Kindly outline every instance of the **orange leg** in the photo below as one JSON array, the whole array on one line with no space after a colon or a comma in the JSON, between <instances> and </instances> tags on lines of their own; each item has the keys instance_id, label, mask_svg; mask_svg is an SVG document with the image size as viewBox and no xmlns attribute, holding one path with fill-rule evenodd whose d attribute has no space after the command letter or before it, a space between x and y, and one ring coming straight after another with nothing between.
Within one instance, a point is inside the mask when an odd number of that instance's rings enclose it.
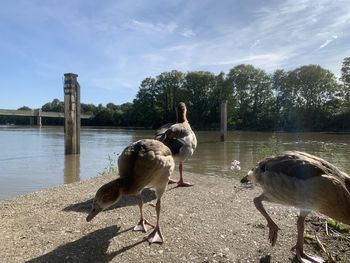
<instances>
[{"instance_id":1,"label":"orange leg","mask_svg":"<svg viewBox=\"0 0 350 263\"><path fill-rule=\"evenodd\" d=\"M183 165L182 161L179 165L179 170L180 178L178 182L177 183L177 187L188 187L193 186L193 184L186 182L184 182L183 177Z\"/></svg>"},{"instance_id":2,"label":"orange leg","mask_svg":"<svg viewBox=\"0 0 350 263\"><path fill-rule=\"evenodd\" d=\"M304 251L303 245L304 243L304 230L305 226L304 225L305 219L307 215L310 212L300 212L300 214L297 221L297 241L296 245L291 250L295 250L297 258L301 262L309 263L310 262L315 263L319 263L324 262L323 259L307 255Z\"/></svg>"},{"instance_id":3,"label":"orange leg","mask_svg":"<svg viewBox=\"0 0 350 263\"><path fill-rule=\"evenodd\" d=\"M272 246L274 246L276 243L278 235L278 231L279 229L272 219L268 214L263 206L262 201L265 201L266 199L266 198L263 194L258 197L254 198L254 202L255 206L258 210L264 217L267 221L267 225L269 228L269 240Z\"/></svg>"},{"instance_id":4,"label":"orange leg","mask_svg":"<svg viewBox=\"0 0 350 263\"><path fill-rule=\"evenodd\" d=\"M163 243L164 240L163 237L160 227L159 223L160 219L160 209L161 203L160 199L158 199L156 205L156 210L157 220L156 225L154 229L149 235L147 239L150 244L153 243Z\"/></svg>"},{"instance_id":5,"label":"orange leg","mask_svg":"<svg viewBox=\"0 0 350 263\"><path fill-rule=\"evenodd\" d=\"M140 211L140 220L136 226L135 226L133 230L135 231L139 231L146 232L151 229L155 227L151 224L145 219L144 220L143 211L143 203L142 196L140 195L137 196L138 200L138 203Z\"/></svg>"}]
</instances>

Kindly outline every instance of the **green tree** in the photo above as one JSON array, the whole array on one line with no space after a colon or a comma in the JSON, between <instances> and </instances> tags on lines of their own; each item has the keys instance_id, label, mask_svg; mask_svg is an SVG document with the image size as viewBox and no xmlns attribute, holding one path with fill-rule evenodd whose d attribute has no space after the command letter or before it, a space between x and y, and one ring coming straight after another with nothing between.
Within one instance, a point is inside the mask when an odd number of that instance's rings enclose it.
<instances>
[{"instance_id":1,"label":"green tree","mask_svg":"<svg viewBox=\"0 0 350 263\"><path fill-rule=\"evenodd\" d=\"M265 71L255 68L251 65L246 65L242 64L231 69L227 77L227 80L231 85L233 93L235 110L234 112L235 124L238 129L269 129L273 128L272 115L273 95L269 77Z\"/></svg>"},{"instance_id":2,"label":"green tree","mask_svg":"<svg viewBox=\"0 0 350 263\"><path fill-rule=\"evenodd\" d=\"M115 103L109 102L111 103L107 103L106 108L111 110L114 111L119 109L119 106L114 104Z\"/></svg>"},{"instance_id":3,"label":"green tree","mask_svg":"<svg viewBox=\"0 0 350 263\"><path fill-rule=\"evenodd\" d=\"M342 81L345 95L345 100L347 108L350 108L350 57L346 57L343 61L341 71L341 76L340 80Z\"/></svg>"},{"instance_id":4,"label":"green tree","mask_svg":"<svg viewBox=\"0 0 350 263\"><path fill-rule=\"evenodd\" d=\"M18 110L31 111L33 110L29 107L27 106L23 106L19 108L18 109Z\"/></svg>"},{"instance_id":5,"label":"green tree","mask_svg":"<svg viewBox=\"0 0 350 263\"><path fill-rule=\"evenodd\" d=\"M97 109L95 105L93 104L87 104L81 103L81 113L88 114L94 114L94 113L96 110Z\"/></svg>"},{"instance_id":6,"label":"green tree","mask_svg":"<svg viewBox=\"0 0 350 263\"><path fill-rule=\"evenodd\" d=\"M56 98L51 102L45 104L41 107L42 111L51 112L64 112L64 102L63 102Z\"/></svg>"},{"instance_id":7,"label":"green tree","mask_svg":"<svg viewBox=\"0 0 350 263\"><path fill-rule=\"evenodd\" d=\"M120 108L122 112L122 118L121 125L124 126L135 126L135 125L134 121L132 117L133 115L134 107L133 103L128 102L120 105Z\"/></svg>"},{"instance_id":8,"label":"green tree","mask_svg":"<svg viewBox=\"0 0 350 263\"><path fill-rule=\"evenodd\" d=\"M176 117L175 109L178 103L185 98L185 94L183 86L184 82L184 74L179 71L174 70L170 72L166 72L162 73L156 77L156 81L155 85L156 91L156 99L158 110L162 111L161 112L161 123L174 122Z\"/></svg>"},{"instance_id":9,"label":"green tree","mask_svg":"<svg viewBox=\"0 0 350 263\"><path fill-rule=\"evenodd\" d=\"M225 73L221 72L215 76L215 84L209 98L209 103L210 113L209 120L210 128L218 128L220 125L221 103L226 100L227 102L228 121L228 125L232 126L233 114L234 114L233 109L234 102L233 97L232 88L230 84L226 79Z\"/></svg>"},{"instance_id":10,"label":"green tree","mask_svg":"<svg viewBox=\"0 0 350 263\"><path fill-rule=\"evenodd\" d=\"M341 80L341 85L340 85L342 96L336 100L334 100L328 103L328 107L332 117L330 122L329 120L329 129L350 130L350 57L345 57L342 63L341 72L340 82Z\"/></svg>"},{"instance_id":11,"label":"green tree","mask_svg":"<svg viewBox=\"0 0 350 263\"><path fill-rule=\"evenodd\" d=\"M106 126L111 126L115 125L113 111L108 109L104 107L100 107L99 109L94 116L93 120L95 124L95 125Z\"/></svg>"},{"instance_id":12,"label":"green tree","mask_svg":"<svg viewBox=\"0 0 350 263\"><path fill-rule=\"evenodd\" d=\"M283 70L278 69L272 74L271 78L271 82L272 88L275 98L275 102L272 108L273 113L273 117L275 124L275 129L280 130L289 130L294 129L295 123L296 109L295 104L296 106L296 97L291 88L291 85L288 85L288 74Z\"/></svg>"},{"instance_id":13,"label":"green tree","mask_svg":"<svg viewBox=\"0 0 350 263\"><path fill-rule=\"evenodd\" d=\"M155 128L160 126L162 123L162 112L161 108L157 104L157 97L159 96L159 92L156 86L156 79L149 77L144 79L141 84L138 92L133 102L133 109L131 112L131 117L132 115L134 125L146 127L151 127Z\"/></svg>"},{"instance_id":14,"label":"green tree","mask_svg":"<svg viewBox=\"0 0 350 263\"><path fill-rule=\"evenodd\" d=\"M210 116L211 115L210 111L213 106L213 103L218 103L213 101L212 100L216 85L216 76L209 72L204 72L200 71L198 72L190 72L186 74L183 87L187 98L186 98L185 102L187 103L189 110L189 117L191 121L194 125L201 126L209 126L211 121Z\"/></svg>"},{"instance_id":15,"label":"green tree","mask_svg":"<svg viewBox=\"0 0 350 263\"><path fill-rule=\"evenodd\" d=\"M329 118L326 106L332 101L337 100L340 95L341 97L339 86L333 73L328 70L324 69L318 65L309 65L300 67L288 73L288 78L290 87L296 99L296 106L298 109L298 116L300 128L304 130L320 130L323 126L327 118Z\"/></svg>"}]
</instances>

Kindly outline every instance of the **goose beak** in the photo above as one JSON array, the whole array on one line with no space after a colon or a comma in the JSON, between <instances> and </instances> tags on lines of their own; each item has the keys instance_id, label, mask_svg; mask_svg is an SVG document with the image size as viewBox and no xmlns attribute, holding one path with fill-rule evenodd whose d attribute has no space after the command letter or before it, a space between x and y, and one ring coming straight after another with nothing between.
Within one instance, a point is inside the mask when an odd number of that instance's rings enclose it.
<instances>
[{"instance_id":1,"label":"goose beak","mask_svg":"<svg viewBox=\"0 0 350 263\"><path fill-rule=\"evenodd\" d=\"M88 222L92 220L100 211L101 211L103 210L99 207L93 207L90 212L86 218L87 223Z\"/></svg>"}]
</instances>

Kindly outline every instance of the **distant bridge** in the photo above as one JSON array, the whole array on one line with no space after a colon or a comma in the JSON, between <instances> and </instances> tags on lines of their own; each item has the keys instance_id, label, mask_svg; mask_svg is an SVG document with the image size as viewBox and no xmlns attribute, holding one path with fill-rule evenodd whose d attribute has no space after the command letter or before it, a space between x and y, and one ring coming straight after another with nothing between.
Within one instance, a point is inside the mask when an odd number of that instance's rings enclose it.
<instances>
[{"instance_id":1,"label":"distant bridge","mask_svg":"<svg viewBox=\"0 0 350 263\"><path fill-rule=\"evenodd\" d=\"M13 116L22 116L31 117L30 121L33 126L34 122L34 118L37 118L37 124L41 126L41 118L43 117L56 118L63 118L65 117L63 112L47 112L40 110L42 109L30 110L18 110L0 109L0 115ZM94 115L84 114L80 114L80 119L91 119Z\"/></svg>"}]
</instances>

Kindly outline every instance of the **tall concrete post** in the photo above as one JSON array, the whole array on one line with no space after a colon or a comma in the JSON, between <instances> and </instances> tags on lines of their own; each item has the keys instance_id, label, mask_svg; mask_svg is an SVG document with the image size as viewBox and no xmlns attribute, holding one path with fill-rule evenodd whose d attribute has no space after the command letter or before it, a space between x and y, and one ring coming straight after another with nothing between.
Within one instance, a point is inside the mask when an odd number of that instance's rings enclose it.
<instances>
[{"instance_id":1,"label":"tall concrete post","mask_svg":"<svg viewBox=\"0 0 350 263\"><path fill-rule=\"evenodd\" d=\"M221 107L221 114L220 131L220 140L224 142L227 136L227 100L223 101L222 100Z\"/></svg>"},{"instance_id":2,"label":"tall concrete post","mask_svg":"<svg viewBox=\"0 0 350 263\"><path fill-rule=\"evenodd\" d=\"M37 122L37 126L42 127L42 111L41 109L37 109L36 111L35 109L35 114L37 117L36 116Z\"/></svg>"},{"instance_id":3,"label":"tall concrete post","mask_svg":"<svg viewBox=\"0 0 350 263\"><path fill-rule=\"evenodd\" d=\"M65 73L64 76L64 88L65 120L64 128L65 136L65 155L72 154L80 154L80 86L77 80L78 75L73 73Z\"/></svg>"}]
</instances>

